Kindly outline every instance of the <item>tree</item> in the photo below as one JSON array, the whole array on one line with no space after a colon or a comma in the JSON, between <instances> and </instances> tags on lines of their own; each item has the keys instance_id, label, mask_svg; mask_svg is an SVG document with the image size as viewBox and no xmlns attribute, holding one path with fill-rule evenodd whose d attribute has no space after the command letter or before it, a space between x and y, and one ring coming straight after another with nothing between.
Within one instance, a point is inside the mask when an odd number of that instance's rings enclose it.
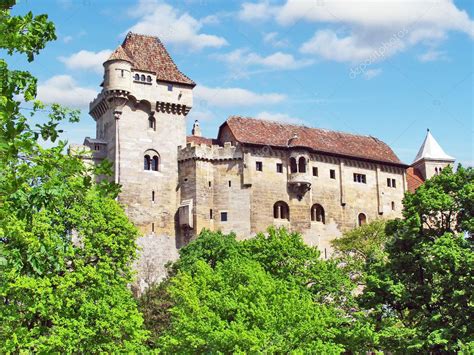
<instances>
[{"instance_id":1,"label":"tree","mask_svg":"<svg viewBox=\"0 0 474 355\"><path fill-rule=\"evenodd\" d=\"M110 172L110 164L106 163L89 172L78 158L63 154L67 142L56 142L60 134L59 123L64 120L77 121L79 113L54 104L47 108L36 99L36 79L27 72L9 70L5 60L0 60L0 172L0 324L0 351L5 353L26 351L47 353L54 352L90 352L141 351L147 334L142 325L143 321L127 285L132 281L131 263L135 257L137 231L114 199L118 190L117 186L105 180L99 184L92 183L91 174L102 174ZM31 14L12 17L8 10L0 10L0 47L10 53L24 53L31 62L48 41L55 39L54 26L45 15L35 16ZM22 97L25 102L32 102L31 115L43 110L49 110L47 122L31 127L28 118L23 115L18 97ZM51 140L53 148L45 149L39 143L39 139Z\"/></svg>"},{"instance_id":2,"label":"tree","mask_svg":"<svg viewBox=\"0 0 474 355\"><path fill-rule=\"evenodd\" d=\"M386 231L390 238L386 246L387 261L376 268L367 276L367 284L361 299L361 304L370 311L379 331L382 348L389 351L412 352L453 352L461 350L472 349L474 345L474 334L472 330L474 315L474 274L472 266L474 262L473 234L474 230L474 169L459 167L455 173L449 168L444 169L441 174L427 181L413 194L409 193L405 196L403 218L388 223Z\"/></svg>"},{"instance_id":3,"label":"tree","mask_svg":"<svg viewBox=\"0 0 474 355\"><path fill-rule=\"evenodd\" d=\"M350 292L344 293L344 289L350 284L350 280L329 261L322 260L316 248L305 245L298 234L287 232L283 229L270 229L266 235L262 234L245 241L236 241L234 235L226 235L205 231L195 240L181 250L179 261L172 266L171 277L162 284L149 289L142 298L141 307L146 317L145 322L153 332L154 346L165 352L293 352L339 353L347 349L356 350L370 350L375 336L370 324L359 320L358 315L350 312ZM166 319L166 327L155 329L156 323L148 322L149 319ZM166 305L167 311L163 313L163 308L156 305ZM340 294L346 294L346 300Z\"/></svg>"},{"instance_id":4,"label":"tree","mask_svg":"<svg viewBox=\"0 0 474 355\"><path fill-rule=\"evenodd\" d=\"M373 266L386 259L386 254L384 250L384 246L388 239L385 232L386 222L383 220L376 220L372 222L353 229L344 233L342 237L332 241L332 244L335 249L335 257L340 266L351 275L351 279L359 285L364 285L367 271Z\"/></svg>"}]
</instances>

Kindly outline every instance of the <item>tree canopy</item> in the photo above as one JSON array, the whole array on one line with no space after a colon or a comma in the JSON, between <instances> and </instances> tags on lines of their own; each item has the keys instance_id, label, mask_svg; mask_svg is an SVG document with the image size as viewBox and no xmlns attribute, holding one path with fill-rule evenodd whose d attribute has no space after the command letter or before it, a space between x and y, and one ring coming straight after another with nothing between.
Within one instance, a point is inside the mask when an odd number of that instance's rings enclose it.
<instances>
[{"instance_id":1,"label":"tree canopy","mask_svg":"<svg viewBox=\"0 0 474 355\"><path fill-rule=\"evenodd\" d=\"M26 351L47 353L54 352L89 352L142 351L147 332L142 327L143 319L127 286L132 280L131 263L135 257L137 232L115 200L118 187L106 180L96 185L90 175L110 172L110 164L106 163L88 170L78 158L63 153L67 142L57 141L61 132L59 125L63 120L78 121L79 111L66 109L56 104L47 107L36 99L36 78L26 71L9 70L6 59L0 60L0 305L0 351L5 353ZM55 39L54 24L44 15L11 16L9 10L0 10L0 47L10 54L25 54L30 62L49 41ZM31 116L45 110L49 112L45 122L31 126ZM23 114L21 104L30 105L30 117ZM52 148L43 148L40 139L51 141Z\"/></svg>"}]
</instances>

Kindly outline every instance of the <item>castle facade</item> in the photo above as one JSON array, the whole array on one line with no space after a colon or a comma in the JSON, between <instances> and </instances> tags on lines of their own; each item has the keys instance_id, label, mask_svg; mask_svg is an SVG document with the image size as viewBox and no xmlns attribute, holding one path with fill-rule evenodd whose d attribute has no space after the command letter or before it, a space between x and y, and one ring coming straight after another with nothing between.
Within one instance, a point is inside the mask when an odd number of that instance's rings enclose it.
<instances>
[{"instance_id":1,"label":"castle facade","mask_svg":"<svg viewBox=\"0 0 474 355\"><path fill-rule=\"evenodd\" d=\"M216 139L202 137L199 123L195 122L191 135L186 135L186 117L192 107L194 82L179 70L160 41L154 37L130 33L104 64L104 77L101 94L90 104L90 113L96 123L96 138L86 138L83 146L73 148L87 150L92 163L107 159L114 164L114 180L123 186L119 198L129 217L144 235L139 242L143 250L138 272L146 284L164 275L164 263L177 258L177 250L205 229L236 233L238 238L246 238L266 230L268 226L282 226L301 233L306 243L318 247L323 257L329 257L332 252L330 241L348 230L376 219L401 217L403 193L414 188L455 160L441 149L429 132L412 167L402 163L390 147L377 138L236 116L229 117L221 126Z\"/></svg>"}]
</instances>

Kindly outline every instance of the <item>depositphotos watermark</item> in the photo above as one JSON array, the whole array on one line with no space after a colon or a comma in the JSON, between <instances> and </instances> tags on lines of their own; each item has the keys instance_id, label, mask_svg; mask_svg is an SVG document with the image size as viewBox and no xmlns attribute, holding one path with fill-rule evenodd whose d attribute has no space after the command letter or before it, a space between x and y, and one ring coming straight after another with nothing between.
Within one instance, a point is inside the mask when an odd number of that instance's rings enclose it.
<instances>
[{"instance_id":1,"label":"depositphotos watermark","mask_svg":"<svg viewBox=\"0 0 474 355\"><path fill-rule=\"evenodd\" d=\"M350 69L350 78L354 79L358 76L365 73L368 67L374 63L386 57L387 53L392 49L397 46L401 45L401 39L405 37L408 33L408 29L402 29L391 37L389 41L383 42L378 49L373 52L371 56L362 63Z\"/></svg>"}]
</instances>

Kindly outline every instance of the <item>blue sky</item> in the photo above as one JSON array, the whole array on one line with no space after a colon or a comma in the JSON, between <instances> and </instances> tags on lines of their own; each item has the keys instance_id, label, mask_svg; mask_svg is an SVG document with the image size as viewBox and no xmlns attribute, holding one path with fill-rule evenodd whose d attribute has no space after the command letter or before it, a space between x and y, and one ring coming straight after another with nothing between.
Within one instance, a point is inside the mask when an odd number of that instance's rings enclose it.
<instances>
[{"instance_id":1,"label":"blue sky","mask_svg":"<svg viewBox=\"0 0 474 355\"><path fill-rule=\"evenodd\" d=\"M474 3L470 0L369 0L253 1L181 0L170 2L150 0L135 1L63 0L19 1L13 12L19 14L31 10L36 14L47 13L56 24L58 40L48 45L31 65L16 56L9 61L12 67L30 70L39 80L39 97L47 102L57 102L83 109L82 120L79 124L67 125L64 138L80 144L85 136L95 136L95 123L87 113L88 102L97 94L102 77L101 64L111 51L119 45L128 31L156 35L162 39L179 68L196 82L194 107L188 117L189 128L195 118L200 120L204 135L214 137L221 123L230 115L243 115L374 136L388 143L404 163L411 163L421 145L428 127L446 152L465 165L474 165L473 122L473 81Z\"/></svg>"}]
</instances>

